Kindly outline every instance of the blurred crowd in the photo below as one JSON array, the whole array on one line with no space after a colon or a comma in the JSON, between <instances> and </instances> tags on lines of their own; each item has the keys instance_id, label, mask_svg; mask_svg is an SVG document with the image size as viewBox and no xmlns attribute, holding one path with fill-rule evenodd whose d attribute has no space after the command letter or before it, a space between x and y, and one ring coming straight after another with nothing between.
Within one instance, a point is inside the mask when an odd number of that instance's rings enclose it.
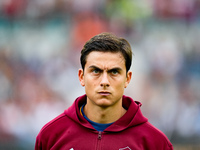
<instances>
[{"instance_id":1,"label":"blurred crowd","mask_svg":"<svg viewBox=\"0 0 200 150\"><path fill-rule=\"evenodd\" d=\"M173 143L199 143L200 139L200 65L200 0L98 0L1 0L0 3L0 117L0 149L11 146L18 146L20 150L34 145L36 135L43 125L62 112L71 105L75 98L85 93L84 89L80 86L77 73L80 66L79 62L80 52L84 43L93 36L101 32L112 32L127 39L130 43L134 54L132 67L133 77L129 87L126 90L126 94L143 103L142 108L144 115L148 117L150 122L163 131Z\"/></svg>"}]
</instances>

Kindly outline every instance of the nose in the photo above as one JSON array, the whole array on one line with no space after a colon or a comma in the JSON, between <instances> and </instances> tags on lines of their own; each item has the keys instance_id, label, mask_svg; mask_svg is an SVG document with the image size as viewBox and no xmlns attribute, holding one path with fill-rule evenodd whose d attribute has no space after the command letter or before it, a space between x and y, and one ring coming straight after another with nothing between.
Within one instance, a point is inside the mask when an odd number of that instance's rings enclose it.
<instances>
[{"instance_id":1,"label":"nose","mask_svg":"<svg viewBox=\"0 0 200 150\"><path fill-rule=\"evenodd\" d=\"M100 86L104 87L108 87L110 84L108 78L108 74L107 73L103 73L102 76L100 84Z\"/></svg>"}]
</instances>

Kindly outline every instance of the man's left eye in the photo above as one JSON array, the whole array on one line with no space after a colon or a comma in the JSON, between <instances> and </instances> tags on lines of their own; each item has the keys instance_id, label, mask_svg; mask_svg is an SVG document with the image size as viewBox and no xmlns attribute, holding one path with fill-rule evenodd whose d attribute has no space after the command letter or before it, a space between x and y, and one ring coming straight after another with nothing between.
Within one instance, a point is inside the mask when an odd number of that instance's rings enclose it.
<instances>
[{"instance_id":1,"label":"man's left eye","mask_svg":"<svg viewBox=\"0 0 200 150\"><path fill-rule=\"evenodd\" d=\"M93 73L97 74L98 72L99 74L99 70L95 69L94 68Z\"/></svg>"},{"instance_id":2,"label":"man's left eye","mask_svg":"<svg viewBox=\"0 0 200 150\"><path fill-rule=\"evenodd\" d=\"M111 73L115 75L119 73L118 72L117 70L112 70Z\"/></svg>"}]
</instances>

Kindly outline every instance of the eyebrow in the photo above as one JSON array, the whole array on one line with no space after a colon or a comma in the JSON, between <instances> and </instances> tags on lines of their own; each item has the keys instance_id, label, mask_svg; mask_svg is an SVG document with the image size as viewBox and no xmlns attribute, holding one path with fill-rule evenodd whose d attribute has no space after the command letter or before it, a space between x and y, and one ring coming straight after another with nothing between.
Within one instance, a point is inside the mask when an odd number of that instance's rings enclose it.
<instances>
[{"instance_id":1,"label":"eyebrow","mask_svg":"<svg viewBox=\"0 0 200 150\"><path fill-rule=\"evenodd\" d=\"M88 67L92 69L96 69L103 70L98 67L94 65Z\"/></svg>"},{"instance_id":2,"label":"eyebrow","mask_svg":"<svg viewBox=\"0 0 200 150\"><path fill-rule=\"evenodd\" d=\"M122 68L118 67L115 67L107 70L109 71L107 72L115 70L120 71L122 71ZM88 67L92 69L97 69L101 71L104 70L94 65Z\"/></svg>"}]
</instances>

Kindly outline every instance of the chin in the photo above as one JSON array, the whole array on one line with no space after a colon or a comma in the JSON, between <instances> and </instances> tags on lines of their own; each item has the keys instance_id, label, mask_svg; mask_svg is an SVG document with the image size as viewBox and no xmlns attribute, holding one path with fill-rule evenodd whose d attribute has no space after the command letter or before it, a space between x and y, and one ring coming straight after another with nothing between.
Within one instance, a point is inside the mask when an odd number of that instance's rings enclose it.
<instances>
[{"instance_id":1,"label":"chin","mask_svg":"<svg viewBox=\"0 0 200 150\"><path fill-rule=\"evenodd\" d=\"M111 100L103 98L103 99L98 100L96 104L101 107L108 107L113 105L113 102L112 104Z\"/></svg>"}]
</instances>

